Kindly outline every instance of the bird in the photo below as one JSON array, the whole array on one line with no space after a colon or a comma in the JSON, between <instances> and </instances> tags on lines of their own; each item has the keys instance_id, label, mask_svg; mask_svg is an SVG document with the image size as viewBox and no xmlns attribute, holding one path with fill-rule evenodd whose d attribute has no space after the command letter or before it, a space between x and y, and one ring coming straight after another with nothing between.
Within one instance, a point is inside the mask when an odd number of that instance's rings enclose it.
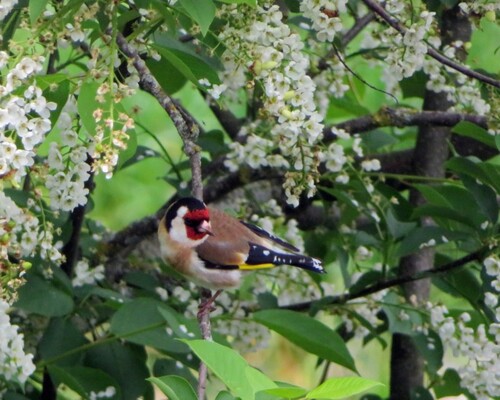
<instances>
[{"instance_id":1,"label":"bird","mask_svg":"<svg viewBox=\"0 0 500 400\"><path fill-rule=\"evenodd\" d=\"M204 202L192 197L184 197L172 203L159 223L158 232L161 254L165 261L187 279L204 288L211 290L233 289L239 287L245 274L250 271L271 268L282 265L290 265L317 273L324 273L322 262L318 259L301 254L297 248L276 236L257 226L237 219L216 208L208 207Z\"/></svg>"}]
</instances>

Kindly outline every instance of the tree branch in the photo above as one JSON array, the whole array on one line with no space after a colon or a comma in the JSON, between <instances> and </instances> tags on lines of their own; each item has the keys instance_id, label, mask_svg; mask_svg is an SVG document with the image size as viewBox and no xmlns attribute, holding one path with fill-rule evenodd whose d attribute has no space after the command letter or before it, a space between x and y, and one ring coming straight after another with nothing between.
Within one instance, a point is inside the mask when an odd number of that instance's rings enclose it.
<instances>
[{"instance_id":1,"label":"tree branch","mask_svg":"<svg viewBox=\"0 0 500 400\"><path fill-rule=\"evenodd\" d=\"M438 267L424 271L420 271L410 275L403 275L390 279L381 281L353 292L334 296L330 296L320 300L297 303L281 307L282 308L297 311L307 311L315 308L348 303L346 302L370 295L392 287L432 277L460 267L470 262L482 260L487 254L491 253L494 249L482 248L478 250L458 259Z\"/></svg>"},{"instance_id":2,"label":"tree branch","mask_svg":"<svg viewBox=\"0 0 500 400\"><path fill-rule=\"evenodd\" d=\"M201 170L201 161L200 150L196 143L200 130L198 123L189 114L178 108L174 100L164 92L160 85L154 76L150 73L149 69L144 61L133 47L129 45L126 39L122 34L118 33L116 40L120 49L127 57L131 58L140 78L140 82L141 88L154 96L166 111L173 122L184 144L184 151L190 161L192 173L192 192L194 196L200 199L202 198L203 190Z\"/></svg>"},{"instance_id":3,"label":"tree branch","mask_svg":"<svg viewBox=\"0 0 500 400\"><path fill-rule=\"evenodd\" d=\"M443 55L432 47L427 47L427 54L442 64L447 66L469 77L473 78L500 89L500 81L497 80L489 76L470 69L461 64L459 64ZM373 0L363 0L366 6L379 16L389 25L403 35L406 33L406 28L401 24L399 20L391 16L382 5Z\"/></svg>"},{"instance_id":4,"label":"tree branch","mask_svg":"<svg viewBox=\"0 0 500 400\"><path fill-rule=\"evenodd\" d=\"M344 130L350 133L363 133L377 128L386 127L427 126L442 126L451 127L462 121L471 122L485 129L488 127L487 118L483 116L453 112L441 111L416 111L412 109L404 108L395 108L383 107L378 112L356 118L334 125L335 128ZM331 133L331 126L324 129L324 141L334 140L335 136Z\"/></svg>"},{"instance_id":5,"label":"tree branch","mask_svg":"<svg viewBox=\"0 0 500 400\"><path fill-rule=\"evenodd\" d=\"M201 130L199 126L192 116L176 105L173 99L168 96L162 89L155 77L151 74L145 63L137 52L128 43L123 35L117 34L117 43L123 53L133 60L133 64L139 74L141 87L155 97L166 111L172 120L184 144L184 152L188 156L192 173L191 186L192 195L198 199L203 201L203 188L201 162L201 150L196 143ZM201 299L200 303L201 311L198 318L200 329L203 339L208 340L212 340L210 321L210 308L202 306L211 299L211 292L200 287L200 293ZM198 385L198 396L199 400L205 399L205 392L207 376L207 368L204 363L200 363ZM151 226L150 222L146 226Z\"/></svg>"}]
</instances>

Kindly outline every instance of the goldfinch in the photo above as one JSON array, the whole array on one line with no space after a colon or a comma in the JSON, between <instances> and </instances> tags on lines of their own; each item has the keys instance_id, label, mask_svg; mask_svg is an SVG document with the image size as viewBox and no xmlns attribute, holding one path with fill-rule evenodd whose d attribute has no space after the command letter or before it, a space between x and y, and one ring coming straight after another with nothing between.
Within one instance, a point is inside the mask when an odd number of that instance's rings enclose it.
<instances>
[{"instance_id":1,"label":"goldfinch","mask_svg":"<svg viewBox=\"0 0 500 400\"><path fill-rule=\"evenodd\" d=\"M187 279L205 288L216 290L239 287L243 276L246 271L270 268L281 265L290 265L319 273L324 273L321 261L311 257L299 254L299 250L290 244L254 225L238 220L219 210L207 207L203 202L191 197L187 197L179 200L170 206L159 225L158 234L162 255L168 263Z\"/></svg>"}]
</instances>

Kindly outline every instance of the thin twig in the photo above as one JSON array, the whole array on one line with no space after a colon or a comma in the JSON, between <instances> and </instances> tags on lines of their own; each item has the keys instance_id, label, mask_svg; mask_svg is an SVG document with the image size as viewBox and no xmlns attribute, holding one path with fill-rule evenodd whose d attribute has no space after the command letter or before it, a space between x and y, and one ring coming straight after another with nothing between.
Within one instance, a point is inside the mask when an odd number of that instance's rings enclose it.
<instances>
[{"instance_id":1,"label":"thin twig","mask_svg":"<svg viewBox=\"0 0 500 400\"><path fill-rule=\"evenodd\" d=\"M442 64L447 66L467 76L478 80L484 83L500 88L500 81L497 80L489 76L470 69L450 59L431 47L427 47L427 54ZM366 6L382 18L385 22L396 30L402 35L406 34L406 29L399 20L390 15L381 4L373 0L363 0Z\"/></svg>"},{"instance_id":2,"label":"thin twig","mask_svg":"<svg viewBox=\"0 0 500 400\"><path fill-rule=\"evenodd\" d=\"M281 307L281 308L298 311L307 311L319 307L323 308L329 306L340 304L344 304L349 301L370 295L392 287L419 280L431 277L457 268L463 266L469 262L482 260L485 256L495 249L482 248L463 257L438 267L423 271L418 272L414 274L402 276L398 276L394 278L380 281L374 284L355 291L339 295L328 297L324 299L293 304Z\"/></svg>"},{"instance_id":3,"label":"thin twig","mask_svg":"<svg viewBox=\"0 0 500 400\"><path fill-rule=\"evenodd\" d=\"M386 94L386 95L391 97L396 103L397 104L399 103L397 97L388 92L374 86L368 82L358 74L349 67L343 58L335 45L336 44L332 44L332 48L334 52L334 53L340 62L344 67L349 72L356 78L365 85L376 91Z\"/></svg>"},{"instance_id":4,"label":"thin twig","mask_svg":"<svg viewBox=\"0 0 500 400\"><path fill-rule=\"evenodd\" d=\"M356 20L354 25L342 36L341 41L341 45L343 49L346 46L375 18L375 13L369 12Z\"/></svg>"}]
</instances>

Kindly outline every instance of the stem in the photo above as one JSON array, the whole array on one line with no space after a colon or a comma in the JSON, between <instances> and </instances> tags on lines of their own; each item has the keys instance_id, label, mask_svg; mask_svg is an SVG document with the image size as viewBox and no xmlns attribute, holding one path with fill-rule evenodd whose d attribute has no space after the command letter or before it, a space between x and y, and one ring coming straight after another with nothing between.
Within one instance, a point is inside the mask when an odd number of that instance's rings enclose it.
<instances>
[{"instance_id":1,"label":"stem","mask_svg":"<svg viewBox=\"0 0 500 400\"><path fill-rule=\"evenodd\" d=\"M202 337L205 340L211 341L212 340L210 319L211 305L215 299L221 292L220 290L216 292L214 296L212 296L211 291L204 288L200 288L200 297L201 295L199 310L197 317ZM208 371L205 363L201 362L199 368L198 391L198 400L205 400L206 385Z\"/></svg>"}]
</instances>

